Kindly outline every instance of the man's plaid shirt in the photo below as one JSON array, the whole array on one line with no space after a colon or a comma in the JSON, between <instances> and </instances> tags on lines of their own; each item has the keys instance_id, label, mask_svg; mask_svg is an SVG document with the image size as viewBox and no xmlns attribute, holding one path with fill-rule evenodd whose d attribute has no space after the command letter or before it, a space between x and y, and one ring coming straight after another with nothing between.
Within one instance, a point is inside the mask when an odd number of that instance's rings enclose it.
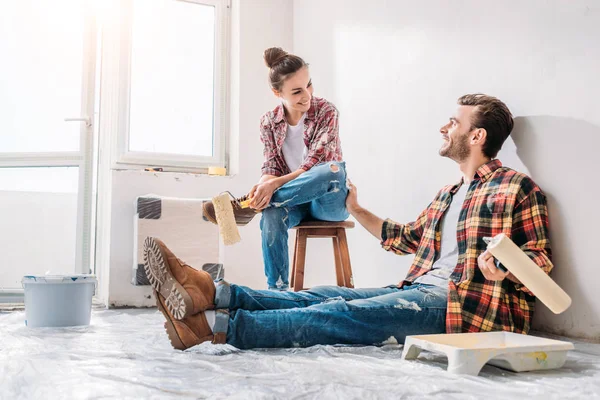
<instances>
[{"instance_id":1,"label":"man's plaid shirt","mask_svg":"<svg viewBox=\"0 0 600 400\"><path fill-rule=\"evenodd\" d=\"M457 237L459 256L457 265L449 280L446 325L447 333L490 331L509 331L528 334L533 314L535 297L526 287L506 279L499 281L487 281L478 267L477 258L486 248L483 237L492 237L500 233L507 234L544 272L549 273L553 267L548 232L548 215L546 198L542 191L528 176L505 167L497 160L493 160L478 169L470 185L460 213L457 229ZM401 286L428 272L440 251L441 239L440 222L455 193L462 184L462 180L457 184L447 186L440 190L430 205L418 217L415 222L400 225L388 219L384 222L382 230L382 247L397 254L415 254L415 258Z\"/></svg>"},{"instance_id":2,"label":"man's plaid shirt","mask_svg":"<svg viewBox=\"0 0 600 400\"><path fill-rule=\"evenodd\" d=\"M312 96L311 105L305 116L303 138L308 151L307 155L299 168L307 171L317 164L332 161L342 161L342 150L339 135L338 112L333 104L324 99ZM285 116L284 107L280 104L275 109L264 114L260 123L261 140L264 145L264 161L262 167L262 175L282 176L291 173L282 155L282 148L286 137L288 125Z\"/></svg>"}]
</instances>

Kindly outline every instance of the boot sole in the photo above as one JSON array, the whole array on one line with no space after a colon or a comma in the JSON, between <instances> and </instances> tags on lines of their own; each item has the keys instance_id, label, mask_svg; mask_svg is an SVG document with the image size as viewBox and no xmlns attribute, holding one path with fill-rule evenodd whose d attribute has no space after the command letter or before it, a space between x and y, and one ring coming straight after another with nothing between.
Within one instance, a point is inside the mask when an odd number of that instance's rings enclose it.
<instances>
[{"instance_id":1,"label":"boot sole","mask_svg":"<svg viewBox=\"0 0 600 400\"><path fill-rule=\"evenodd\" d=\"M155 293L157 306L167 321L163 324L165 329L172 346L178 350L185 350L187 347L183 343L177 332L173 322L172 322L170 317L164 307L163 303L159 297L160 296L156 291Z\"/></svg>"},{"instance_id":2,"label":"boot sole","mask_svg":"<svg viewBox=\"0 0 600 400\"><path fill-rule=\"evenodd\" d=\"M174 277L165 261L167 258L160 246L152 237L147 237L144 243L144 269L151 285L165 300L166 306L175 319L181 320L190 315L193 310L193 302L191 297L179 282Z\"/></svg>"},{"instance_id":3,"label":"boot sole","mask_svg":"<svg viewBox=\"0 0 600 400\"><path fill-rule=\"evenodd\" d=\"M203 202L202 206L203 212L203 216L210 222L216 225L218 225L217 221L210 216L207 210L207 203Z\"/></svg>"}]
</instances>

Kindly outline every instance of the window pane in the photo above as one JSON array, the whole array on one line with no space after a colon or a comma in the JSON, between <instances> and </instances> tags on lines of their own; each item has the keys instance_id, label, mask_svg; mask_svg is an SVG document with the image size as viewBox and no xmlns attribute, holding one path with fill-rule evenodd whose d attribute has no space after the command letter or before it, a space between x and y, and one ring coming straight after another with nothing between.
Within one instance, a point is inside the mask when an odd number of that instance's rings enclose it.
<instances>
[{"instance_id":1,"label":"window pane","mask_svg":"<svg viewBox=\"0 0 600 400\"><path fill-rule=\"evenodd\" d=\"M215 7L171 0L135 0L133 15L131 81L130 126L129 151L169 153L202 156L213 156L213 103L215 36Z\"/></svg>"},{"instance_id":2,"label":"window pane","mask_svg":"<svg viewBox=\"0 0 600 400\"><path fill-rule=\"evenodd\" d=\"M83 58L83 33L84 27L83 0L56 0L50 1L20 0L16 1L0 1L0 52L3 61L0 66L0 152L79 151L80 123L64 123L64 117L78 117L81 112L81 89Z\"/></svg>"},{"instance_id":3,"label":"window pane","mask_svg":"<svg viewBox=\"0 0 600 400\"><path fill-rule=\"evenodd\" d=\"M72 274L75 270L77 209L78 167L56 167L54 168L0 168L0 219L2 226L0 233L0 252L3 258L0 274L0 289L21 289L21 279L24 275L43 274L47 272Z\"/></svg>"}]
</instances>

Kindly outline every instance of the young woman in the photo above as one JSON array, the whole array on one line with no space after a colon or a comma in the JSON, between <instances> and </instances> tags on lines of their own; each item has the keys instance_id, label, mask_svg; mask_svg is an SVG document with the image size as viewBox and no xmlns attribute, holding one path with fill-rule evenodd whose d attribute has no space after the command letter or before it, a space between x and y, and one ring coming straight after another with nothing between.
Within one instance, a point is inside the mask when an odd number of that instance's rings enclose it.
<instances>
[{"instance_id":1,"label":"young woman","mask_svg":"<svg viewBox=\"0 0 600 400\"><path fill-rule=\"evenodd\" d=\"M345 162L343 162L338 127L338 112L333 104L322 98L314 97L308 65L302 58L288 53L280 48L269 48L264 53L264 59L269 71L270 86L274 94L281 102L275 109L263 115L260 124L261 140L264 145L264 161L262 167L262 177L245 198L233 200L236 222L240 225L246 225L257 212L262 211L261 227L263 256L268 289L287 290L289 286L288 230L304 220L311 219L330 221L344 221L349 215L344 203L347 195ZM215 222L213 205L207 202L204 209L207 219ZM239 200L250 198L250 209L239 208Z\"/></svg>"}]
</instances>

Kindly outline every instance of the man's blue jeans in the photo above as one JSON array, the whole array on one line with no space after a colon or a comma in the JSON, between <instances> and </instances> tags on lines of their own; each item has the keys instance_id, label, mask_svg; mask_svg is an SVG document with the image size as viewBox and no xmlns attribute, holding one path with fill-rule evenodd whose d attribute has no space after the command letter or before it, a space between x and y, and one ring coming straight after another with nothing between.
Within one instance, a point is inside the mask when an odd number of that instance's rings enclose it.
<instances>
[{"instance_id":1,"label":"man's blue jeans","mask_svg":"<svg viewBox=\"0 0 600 400\"><path fill-rule=\"evenodd\" d=\"M284 289L289 286L288 230L307 218L328 221L342 221L347 219L349 215L345 205L348 190L346 186L346 171L344 162L328 162L317 165L275 191L271 199L270 206L263 210L260 226L262 231L262 248L268 287L275 289L280 278Z\"/></svg>"},{"instance_id":2,"label":"man's blue jeans","mask_svg":"<svg viewBox=\"0 0 600 400\"><path fill-rule=\"evenodd\" d=\"M218 309L227 309L230 314L217 312L213 332L227 332L227 343L241 349L258 348L273 348L306 347L319 344L380 345L384 342L404 342L406 336L420 334L433 334L444 333L447 301L447 289L432 285L417 284L400 288L394 286L370 289L353 289L335 286L323 286L300 292L285 292L254 289L222 282L217 285L215 302Z\"/></svg>"}]
</instances>

